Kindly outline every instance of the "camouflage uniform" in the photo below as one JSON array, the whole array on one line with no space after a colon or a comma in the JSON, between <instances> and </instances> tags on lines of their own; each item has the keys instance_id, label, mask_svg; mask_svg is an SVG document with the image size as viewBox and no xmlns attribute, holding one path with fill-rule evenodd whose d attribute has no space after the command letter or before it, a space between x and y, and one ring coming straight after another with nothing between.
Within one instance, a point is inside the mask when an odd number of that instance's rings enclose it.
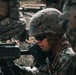
<instances>
[{"instance_id":1,"label":"camouflage uniform","mask_svg":"<svg viewBox=\"0 0 76 75\"><path fill-rule=\"evenodd\" d=\"M75 75L76 74L75 70L76 72L76 57L75 52L73 52L72 48L68 45L69 46L64 46L64 50L62 46L62 50L63 49L59 54L55 55L57 56L53 55L52 51L51 53L47 52L47 53L41 51L41 50L38 46L34 45L32 50L31 48L30 51L33 56L34 56L35 60L33 65L30 71L28 67L27 69L27 73L26 71L27 75L30 73L30 75L38 75L36 74L41 75L51 75L49 74L54 75L61 75L59 74L66 75ZM34 70L33 69L34 67L38 68ZM48 61L47 59L48 57ZM49 70L50 68L50 72ZM35 51L36 50L38 51Z\"/></svg>"},{"instance_id":2,"label":"camouflage uniform","mask_svg":"<svg viewBox=\"0 0 76 75\"><path fill-rule=\"evenodd\" d=\"M76 35L76 0L64 0L66 1L62 0L61 0L61 4L63 1L62 13L63 11L63 19L67 19L69 22L68 21L69 31L68 36L72 46L75 51L76 51L76 37L75 39ZM66 24L66 26L65 29L67 26Z\"/></svg>"},{"instance_id":3,"label":"camouflage uniform","mask_svg":"<svg viewBox=\"0 0 76 75\"><path fill-rule=\"evenodd\" d=\"M3 16L1 13L0 16L2 17L0 21L0 39L2 40L6 40L11 38L15 36L16 35L20 34L24 31L26 26L26 22L21 20L20 20L19 16L20 17L19 13L19 9L17 8L19 8L19 4L18 0L1 0L0 3L3 3L3 7L2 4L0 4L3 8L4 9L8 10L7 11L7 16ZM7 4L5 7L4 6L4 4ZM5 9L6 6L8 7L6 8ZM0 12L1 12L1 11L0 10Z\"/></svg>"},{"instance_id":4,"label":"camouflage uniform","mask_svg":"<svg viewBox=\"0 0 76 75\"><path fill-rule=\"evenodd\" d=\"M31 18L30 25L30 29L31 33L30 31L31 36L33 36L37 39L35 40L39 40L40 36L39 38L40 35L45 35L51 33L49 36L50 38L48 41L50 42L50 40L52 44L50 45L50 44L49 42L49 46L52 46L50 47L52 48L48 51L53 50L59 51L55 54L50 55L52 54L48 55L53 58L51 59L49 59L49 64L48 62L50 69L51 75L76 75L76 53L75 53L70 45L66 35L67 32L64 31L62 27L63 27L62 24L61 22L61 24L58 22L62 21L60 20L62 13L56 9L52 8L48 8L43 10L42 10L37 13ZM43 39L46 37L42 36L41 39ZM59 36L59 38L58 38L53 35Z\"/></svg>"},{"instance_id":5,"label":"camouflage uniform","mask_svg":"<svg viewBox=\"0 0 76 75\"><path fill-rule=\"evenodd\" d=\"M51 67L52 70L51 72L53 75L76 75L76 71L75 71L76 70L76 55L75 52L72 49L71 47L67 46L66 47L64 46L64 50L63 47L62 48L63 50L59 54L57 54L57 56L55 56L55 58ZM66 48L67 47L67 48Z\"/></svg>"}]
</instances>

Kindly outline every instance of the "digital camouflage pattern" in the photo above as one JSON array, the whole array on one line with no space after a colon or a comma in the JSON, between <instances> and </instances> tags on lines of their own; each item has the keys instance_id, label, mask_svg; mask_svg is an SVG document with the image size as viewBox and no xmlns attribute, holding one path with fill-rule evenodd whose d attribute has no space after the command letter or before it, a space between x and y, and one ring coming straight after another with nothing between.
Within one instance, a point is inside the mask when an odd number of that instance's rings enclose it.
<instances>
[{"instance_id":1,"label":"digital camouflage pattern","mask_svg":"<svg viewBox=\"0 0 76 75\"><path fill-rule=\"evenodd\" d=\"M69 26L68 24L69 28L69 31L68 36L74 50L76 51L76 37L75 39L76 35L76 0L64 0L66 1L62 0L61 1L63 2L64 1L62 10L63 14L63 19L65 19L69 20L69 24L68 22ZM66 26L67 28L67 25Z\"/></svg>"},{"instance_id":2,"label":"digital camouflage pattern","mask_svg":"<svg viewBox=\"0 0 76 75\"><path fill-rule=\"evenodd\" d=\"M17 35L23 32L25 28L25 24L26 25L24 21L18 20L13 20L15 19L12 20L11 18L7 18L0 21L0 28L1 26L0 31L0 39L3 40L9 39L15 36L16 35Z\"/></svg>"},{"instance_id":3,"label":"digital camouflage pattern","mask_svg":"<svg viewBox=\"0 0 76 75\"><path fill-rule=\"evenodd\" d=\"M60 17L62 14L60 11L54 8L47 8L45 9L40 11L35 14L32 18L30 22L30 32L31 36L39 34L47 33L48 32L52 32L56 34L57 33L62 33L60 32L61 26L59 25L60 19Z\"/></svg>"},{"instance_id":4,"label":"digital camouflage pattern","mask_svg":"<svg viewBox=\"0 0 76 75\"><path fill-rule=\"evenodd\" d=\"M71 47L67 46L67 48L65 48L60 52L59 53L58 55L57 53L57 57L56 55L51 68L52 69L51 73L52 71L52 75L76 75L76 55L74 51L73 51Z\"/></svg>"},{"instance_id":5,"label":"digital camouflage pattern","mask_svg":"<svg viewBox=\"0 0 76 75\"><path fill-rule=\"evenodd\" d=\"M8 16L3 18L3 19L0 20L0 40L6 40L11 38L15 36L16 35L20 34L24 31L26 26L26 22L25 21L20 19L19 10L19 4L18 0L6 0L8 1L4 0L3 1L7 3L8 3L8 9L6 10L9 10L8 15ZM5 9L5 8L4 7L4 9ZM0 16L1 16L1 15L0 14Z\"/></svg>"}]
</instances>

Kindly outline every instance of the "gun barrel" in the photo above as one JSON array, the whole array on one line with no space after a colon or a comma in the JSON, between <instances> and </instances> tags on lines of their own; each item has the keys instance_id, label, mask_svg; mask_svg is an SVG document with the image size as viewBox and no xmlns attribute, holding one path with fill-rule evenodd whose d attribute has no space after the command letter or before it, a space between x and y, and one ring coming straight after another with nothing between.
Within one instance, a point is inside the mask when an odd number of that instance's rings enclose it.
<instances>
[{"instance_id":1,"label":"gun barrel","mask_svg":"<svg viewBox=\"0 0 76 75\"><path fill-rule=\"evenodd\" d=\"M21 55L31 55L30 51L26 50L21 50Z\"/></svg>"}]
</instances>

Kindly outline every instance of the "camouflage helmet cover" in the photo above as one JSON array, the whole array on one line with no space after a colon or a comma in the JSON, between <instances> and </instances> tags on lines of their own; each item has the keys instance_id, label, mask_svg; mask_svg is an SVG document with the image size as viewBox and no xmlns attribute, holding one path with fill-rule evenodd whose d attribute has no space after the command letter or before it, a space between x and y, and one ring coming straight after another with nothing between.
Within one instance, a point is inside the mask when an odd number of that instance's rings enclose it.
<instances>
[{"instance_id":1,"label":"camouflage helmet cover","mask_svg":"<svg viewBox=\"0 0 76 75\"><path fill-rule=\"evenodd\" d=\"M47 8L45 9L44 9L38 12L31 18L30 23L30 32L31 36L38 35L36 34L41 34L51 32L56 32L54 33L58 32L59 33L58 29L61 27L59 25L60 17L62 14L60 11L54 8Z\"/></svg>"}]
</instances>

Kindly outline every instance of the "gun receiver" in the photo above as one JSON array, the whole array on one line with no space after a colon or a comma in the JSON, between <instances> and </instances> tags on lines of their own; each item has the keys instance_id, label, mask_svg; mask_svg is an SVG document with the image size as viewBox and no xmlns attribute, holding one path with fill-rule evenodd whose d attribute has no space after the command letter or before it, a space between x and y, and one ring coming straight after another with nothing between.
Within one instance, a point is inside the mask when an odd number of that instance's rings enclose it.
<instances>
[{"instance_id":1,"label":"gun receiver","mask_svg":"<svg viewBox=\"0 0 76 75\"><path fill-rule=\"evenodd\" d=\"M0 46L0 59L15 59L20 57L20 48L13 43L11 44L1 43Z\"/></svg>"}]
</instances>

